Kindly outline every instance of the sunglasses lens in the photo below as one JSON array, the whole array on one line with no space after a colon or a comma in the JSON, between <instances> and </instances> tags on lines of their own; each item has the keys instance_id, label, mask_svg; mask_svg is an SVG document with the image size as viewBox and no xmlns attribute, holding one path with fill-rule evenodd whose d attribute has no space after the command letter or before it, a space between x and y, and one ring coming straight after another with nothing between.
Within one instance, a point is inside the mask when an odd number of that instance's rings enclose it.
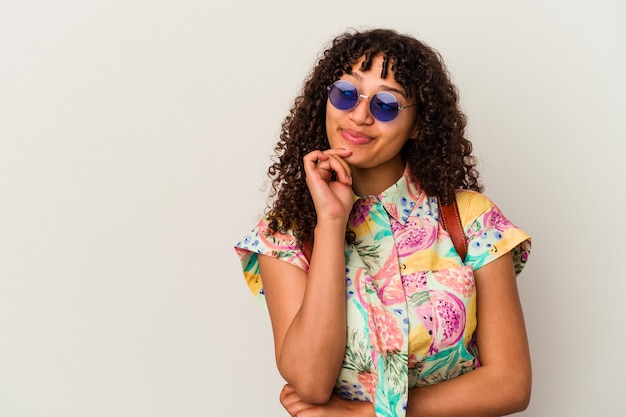
<instances>
[{"instance_id":1,"label":"sunglasses lens","mask_svg":"<svg viewBox=\"0 0 626 417\"><path fill-rule=\"evenodd\" d=\"M332 105L338 109L343 110L348 110L352 108L357 104L359 97L355 86L350 82L343 80L337 80L332 86L329 92L329 99Z\"/></svg>"},{"instance_id":2,"label":"sunglasses lens","mask_svg":"<svg viewBox=\"0 0 626 417\"><path fill-rule=\"evenodd\" d=\"M385 92L380 92L372 97L370 104L370 110L373 116L378 120L384 122L391 121L398 115L399 109L399 104L396 98L392 94Z\"/></svg>"},{"instance_id":3,"label":"sunglasses lens","mask_svg":"<svg viewBox=\"0 0 626 417\"><path fill-rule=\"evenodd\" d=\"M340 110L350 110L356 106L360 97L356 88L351 82L344 80L337 80L331 87L329 91L329 100L333 106ZM387 92L379 92L370 99L370 110L373 117L382 122L387 122L396 118L400 109L399 104L395 96Z\"/></svg>"}]
</instances>

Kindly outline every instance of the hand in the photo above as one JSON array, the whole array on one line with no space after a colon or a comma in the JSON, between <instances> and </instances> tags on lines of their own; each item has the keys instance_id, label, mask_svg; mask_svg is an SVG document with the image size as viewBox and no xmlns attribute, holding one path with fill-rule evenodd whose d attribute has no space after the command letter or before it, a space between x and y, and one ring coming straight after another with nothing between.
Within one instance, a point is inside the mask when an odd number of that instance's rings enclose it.
<instances>
[{"instance_id":1,"label":"hand","mask_svg":"<svg viewBox=\"0 0 626 417\"><path fill-rule=\"evenodd\" d=\"M324 151L315 150L306 155L303 159L307 185L311 193L317 214L318 220L329 219L340 219L346 223L353 204L352 180L350 168L343 158L350 156L353 151L342 149L331 149Z\"/></svg>"},{"instance_id":2,"label":"hand","mask_svg":"<svg viewBox=\"0 0 626 417\"><path fill-rule=\"evenodd\" d=\"M375 413L373 404L368 402L346 400L334 393L328 403L322 405L305 403L299 396L294 388L287 384L283 388L280 395L280 402L290 415L296 417L375 417Z\"/></svg>"}]
</instances>

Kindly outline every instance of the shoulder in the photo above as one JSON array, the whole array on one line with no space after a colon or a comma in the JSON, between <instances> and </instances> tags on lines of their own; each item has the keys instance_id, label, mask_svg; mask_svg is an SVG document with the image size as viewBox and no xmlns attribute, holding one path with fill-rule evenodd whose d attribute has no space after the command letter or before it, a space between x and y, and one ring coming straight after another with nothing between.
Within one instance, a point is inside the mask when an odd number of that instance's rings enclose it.
<instances>
[{"instance_id":1,"label":"shoulder","mask_svg":"<svg viewBox=\"0 0 626 417\"><path fill-rule=\"evenodd\" d=\"M509 220L492 200L478 192L466 190L457 191L456 195L459 212L468 242L468 255L467 262L477 269L507 253L513 251L516 273L521 272L528 258L531 248L531 237Z\"/></svg>"},{"instance_id":2,"label":"shoulder","mask_svg":"<svg viewBox=\"0 0 626 417\"><path fill-rule=\"evenodd\" d=\"M495 205L491 200L484 195L478 192L470 190L458 190L456 194L456 198L459 209L459 213L461 217L462 224L466 225L481 215L493 209Z\"/></svg>"},{"instance_id":3,"label":"shoulder","mask_svg":"<svg viewBox=\"0 0 626 417\"><path fill-rule=\"evenodd\" d=\"M268 219L264 218L258 222L256 226L235 245L235 248L240 257L252 254L260 254L286 261L306 270L308 269L308 263L294 234L293 230L289 229L285 231L274 231L270 229Z\"/></svg>"},{"instance_id":4,"label":"shoulder","mask_svg":"<svg viewBox=\"0 0 626 417\"><path fill-rule=\"evenodd\" d=\"M234 248L240 260L245 280L252 293L265 303L263 284L259 262L259 255L265 255L286 262L308 272L309 264L304 254L298 244L293 231L289 230L283 233L277 231L273 232L269 227L267 218L262 218L255 227L236 244Z\"/></svg>"}]
</instances>

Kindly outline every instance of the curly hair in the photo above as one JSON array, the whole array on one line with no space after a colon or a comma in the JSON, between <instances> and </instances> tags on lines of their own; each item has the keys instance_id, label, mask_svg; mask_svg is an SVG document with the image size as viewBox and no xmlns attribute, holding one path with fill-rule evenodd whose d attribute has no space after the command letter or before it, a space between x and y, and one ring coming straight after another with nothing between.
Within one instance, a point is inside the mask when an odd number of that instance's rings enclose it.
<instances>
[{"instance_id":1,"label":"curly hair","mask_svg":"<svg viewBox=\"0 0 626 417\"><path fill-rule=\"evenodd\" d=\"M316 219L316 211L305 180L303 157L311 151L329 149L325 122L327 98L327 87L346 73L351 73L353 65L362 57L366 57L360 70L369 71L374 57L382 55L384 60L381 78L387 78L390 63L395 79L417 103L418 137L407 141L402 150L402 155L410 173L427 195L440 198L443 204L451 203L456 189L483 190L478 180L475 158L471 155L472 143L464 137L466 117L458 108L458 95L438 52L413 37L400 34L393 30L376 29L362 32L345 32L334 39L306 80L301 92L283 123L273 162L268 171L272 186L267 215L271 232L292 230L300 244L312 242ZM346 239L350 243L355 238L347 229Z\"/></svg>"}]
</instances>

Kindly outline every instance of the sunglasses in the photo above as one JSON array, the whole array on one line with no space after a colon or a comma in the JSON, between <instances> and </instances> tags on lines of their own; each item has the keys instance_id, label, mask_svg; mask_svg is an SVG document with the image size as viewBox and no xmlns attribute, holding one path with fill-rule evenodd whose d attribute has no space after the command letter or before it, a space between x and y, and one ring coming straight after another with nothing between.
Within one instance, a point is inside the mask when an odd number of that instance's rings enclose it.
<instances>
[{"instance_id":1,"label":"sunglasses","mask_svg":"<svg viewBox=\"0 0 626 417\"><path fill-rule=\"evenodd\" d=\"M388 122L396 118L400 111L418 104L414 104L402 107L394 95L388 92L379 92L371 97L359 94L354 84L346 80L338 80L328 87L329 99L332 105L339 110L349 110L355 107L358 103L360 98L370 99L370 111L373 117L382 122Z\"/></svg>"}]
</instances>

